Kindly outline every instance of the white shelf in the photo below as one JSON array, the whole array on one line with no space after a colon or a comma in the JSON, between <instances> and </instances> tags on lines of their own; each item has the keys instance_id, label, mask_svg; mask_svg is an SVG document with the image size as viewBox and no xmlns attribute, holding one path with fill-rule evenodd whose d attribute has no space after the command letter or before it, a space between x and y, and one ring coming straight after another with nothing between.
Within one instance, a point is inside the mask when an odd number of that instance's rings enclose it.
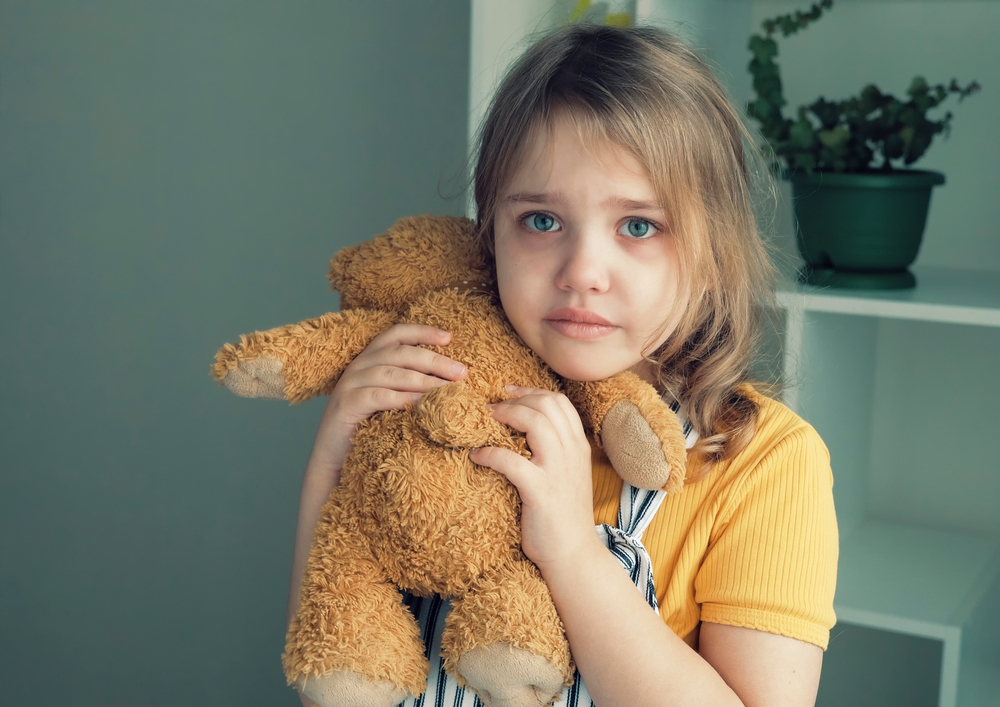
<instances>
[{"instance_id":1,"label":"white shelf","mask_svg":"<svg viewBox=\"0 0 1000 707\"><path fill-rule=\"evenodd\" d=\"M938 640L943 643L939 707L954 707L959 704L981 706L995 704L989 699L1000 695L993 691L1000 677L1000 667L989 663L969 665L971 656L963 655L963 643L968 647L969 632L976 630L974 614L984 602L996 599L988 594L995 591L1000 573L1000 542L959 533L873 521L863 522L850 536L842 539L835 607L839 621Z\"/></svg>"},{"instance_id":2,"label":"white shelf","mask_svg":"<svg viewBox=\"0 0 1000 707\"><path fill-rule=\"evenodd\" d=\"M849 537L842 539L836 607L839 615L847 621L931 638L946 639L950 629L961 629L1000 571L1000 543L989 539L952 532L872 521L863 522Z\"/></svg>"},{"instance_id":3,"label":"white shelf","mask_svg":"<svg viewBox=\"0 0 1000 707\"><path fill-rule=\"evenodd\" d=\"M779 286L777 297L779 306L787 310L811 311L985 326L1000 327L1000 273L996 272L940 268L917 267L912 269L917 279L917 288L906 290L855 290L813 287L787 282Z\"/></svg>"}]
</instances>

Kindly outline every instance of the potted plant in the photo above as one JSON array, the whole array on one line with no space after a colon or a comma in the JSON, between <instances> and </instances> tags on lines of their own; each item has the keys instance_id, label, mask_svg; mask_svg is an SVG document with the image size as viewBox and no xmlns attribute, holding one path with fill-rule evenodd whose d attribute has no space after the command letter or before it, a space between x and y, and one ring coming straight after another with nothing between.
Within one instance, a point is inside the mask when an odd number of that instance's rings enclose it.
<instances>
[{"instance_id":1,"label":"potted plant","mask_svg":"<svg viewBox=\"0 0 1000 707\"><path fill-rule=\"evenodd\" d=\"M907 268L916 258L924 228L932 187L945 182L943 173L906 169L923 155L936 135L948 132L952 115L949 111L936 121L926 114L955 93L960 101L981 88L975 81L961 87L954 78L949 84L929 85L923 77L915 77L907 91L907 101L883 92L874 85L865 86L859 95L836 102L821 98L799 108L795 119L786 117L774 35L790 36L820 18L833 4L832 0L821 0L808 9L763 21L763 35L753 34L748 45L753 57L749 66L756 98L747 105L748 114L757 120L777 163L791 182L799 250L806 263L799 279L811 284L853 288L889 289L914 287L916 280Z\"/></svg>"}]
</instances>

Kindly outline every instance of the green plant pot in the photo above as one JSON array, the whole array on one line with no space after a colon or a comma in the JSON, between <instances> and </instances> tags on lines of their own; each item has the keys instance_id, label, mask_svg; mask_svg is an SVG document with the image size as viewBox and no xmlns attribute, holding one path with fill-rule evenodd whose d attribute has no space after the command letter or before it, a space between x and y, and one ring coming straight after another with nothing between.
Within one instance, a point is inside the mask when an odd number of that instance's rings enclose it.
<instances>
[{"instance_id":1,"label":"green plant pot","mask_svg":"<svg viewBox=\"0 0 1000 707\"><path fill-rule=\"evenodd\" d=\"M799 278L808 284L857 289L899 289L915 287L916 279L908 269L916 258L923 235L932 188L945 182L944 174L932 171L902 170L889 173L846 174L816 172L812 174L794 173L788 176L792 186L793 208L797 223L797 244L806 264Z\"/></svg>"}]
</instances>

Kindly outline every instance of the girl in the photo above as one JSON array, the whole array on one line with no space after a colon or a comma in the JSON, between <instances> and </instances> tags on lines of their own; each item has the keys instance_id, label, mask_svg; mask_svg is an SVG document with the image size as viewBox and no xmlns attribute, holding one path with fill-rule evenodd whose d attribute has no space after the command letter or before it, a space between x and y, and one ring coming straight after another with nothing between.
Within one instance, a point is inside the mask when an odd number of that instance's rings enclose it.
<instances>
[{"instance_id":1,"label":"girl","mask_svg":"<svg viewBox=\"0 0 1000 707\"><path fill-rule=\"evenodd\" d=\"M757 230L750 197L750 137L717 81L690 49L659 30L573 26L544 37L515 65L499 89L482 128L474 185L481 245L494 254L502 306L518 334L556 373L574 380L598 380L629 369L657 385L688 421L690 452L688 485L639 522L651 564L656 606L649 603L594 531L595 523L615 525L622 483L600 450L591 450L574 407L565 397L547 391L514 389L515 399L492 406L494 418L526 434L531 460L494 447L474 450L471 459L506 476L522 496L522 550L540 568L564 625L580 678L565 700L585 705L813 705L831 625L838 543L828 454L815 432L792 412L749 387L747 366L757 323L756 308L769 297L772 273ZM383 333L348 367L329 399L306 471L302 494L291 592L293 613L313 528L342 465L357 424L374 412L413 404L430 388L465 377L463 365L422 347L448 344L448 332L401 324Z\"/></svg>"}]
</instances>

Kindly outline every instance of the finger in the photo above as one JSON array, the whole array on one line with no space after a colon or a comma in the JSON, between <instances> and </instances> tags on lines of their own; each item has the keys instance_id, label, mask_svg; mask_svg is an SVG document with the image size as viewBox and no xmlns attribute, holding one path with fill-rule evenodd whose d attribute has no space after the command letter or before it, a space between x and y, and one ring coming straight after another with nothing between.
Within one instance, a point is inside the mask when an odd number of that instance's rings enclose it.
<instances>
[{"instance_id":1,"label":"finger","mask_svg":"<svg viewBox=\"0 0 1000 707\"><path fill-rule=\"evenodd\" d=\"M518 396L506 403L514 405L522 405L534 409L546 416L560 435L568 438L573 437L586 436L578 412L566 396L548 390L527 388L518 388L513 394Z\"/></svg>"},{"instance_id":2,"label":"finger","mask_svg":"<svg viewBox=\"0 0 1000 707\"><path fill-rule=\"evenodd\" d=\"M355 360L353 364L356 368L379 365L392 365L415 370L447 380L460 380L467 375L467 367L462 363L443 355L419 346L424 345L444 346L451 341L451 333L430 326L413 324L397 324L376 337Z\"/></svg>"},{"instance_id":3,"label":"finger","mask_svg":"<svg viewBox=\"0 0 1000 707\"><path fill-rule=\"evenodd\" d=\"M544 400L550 401L558 404L564 413L575 412L575 408L572 403L566 396L558 392L546 389L540 389L515 385L506 385L505 390L512 395L512 400L519 400L527 402L535 400L539 401Z\"/></svg>"},{"instance_id":4,"label":"finger","mask_svg":"<svg viewBox=\"0 0 1000 707\"><path fill-rule=\"evenodd\" d=\"M573 433L585 438L586 434L580 414L570 399L565 394L560 394L556 396L555 400L559 408L563 413Z\"/></svg>"},{"instance_id":5,"label":"finger","mask_svg":"<svg viewBox=\"0 0 1000 707\"><path fill-rule=\"evenodd\" d=\"M356 382L356 387L369 388L384 388L401 392L427 392L433 388L448 384L448 380L409 369L385 365L387 366L373 366L362 370Z\"/></svg>"},{"instance_id":6,"label":"finger","mask_svg":"<svg viewBox=\"0 0 1000 707\"><path fill-rule=\"evenodd\" d=\"M544 414L532 408L512 403L500 403L493 406L492 413L494 419L515 429L525 433L528 446L532 453L532 462L543 467L547 458L560 456L566 446L558 431Z\"/></svg>"},{"instance_id":7,"label":"finger","mask_svg":"<svg viewBox=\"0 0 1000 707\"><path fill-rule=\"evenodd\" d=\"M379 342L379 345L406 345L410 346L425 345L435 345L440 346L447 345L451 340L451 333L433 326L417 324L396 324L377 336L372 343Z\"/></svg>"},{"instance_id":8,"label":"finger","mask_svg":"<svg viewBox=\"0 0 1000 707\"><path fill-rule=\"evenodd\" d=\"M554 434L555 430L551 422L543 412L530 406L522 404L518 401L508 401L486 405L490 409L494 419L515 429L526 434L532 431L547 428Z\"/></svg>"},{"instance_id":9,"label":"finger","mask_svg":"<svg viewBox=\"0 0 1000 707\"><path fill-rule=\"evenodd\" d=\"M530 491L532 477L537 476L538 470L532 463L513 451L494 447L481 447L470 451L469 456L470 460L480 465L494 470L504 475L518 490L523 502L525 499L524 494Z\"/></svg>"},{"instance_id":10,"label":"finger","mask_svg":"<svg viewBox=\"0 0 1000 707\"><path fill-rule=\"evenodd\" d=\"M380 387L366 387L357 389L351 393L352 402L356 408L375 412L393 409L402 409L409 405L416 405L424 393L415 392L396 391Z\"/></svg>"},{"instance_id":11,"label":"finger","mask_svg":"<svg viewBox=\"0 0 1000 707\"><path fill-rule=\"evenodd\" d=\"M385 351L375 359L380 363L409 369L448 380L459 380L467 376L467 367L462 363L443 355L427 349L404 345Z\"/></svg>"},{"instance_id":12,"label":"finger","mask_svg":"<svg viewBox=\"0 0 1000 707\"><path fill-rule=\"evenodd\" d=\"M303 707L319 707L319 705L315 702L303 694L304 693L298 692Z\"/></svg>"}]
</instances>

